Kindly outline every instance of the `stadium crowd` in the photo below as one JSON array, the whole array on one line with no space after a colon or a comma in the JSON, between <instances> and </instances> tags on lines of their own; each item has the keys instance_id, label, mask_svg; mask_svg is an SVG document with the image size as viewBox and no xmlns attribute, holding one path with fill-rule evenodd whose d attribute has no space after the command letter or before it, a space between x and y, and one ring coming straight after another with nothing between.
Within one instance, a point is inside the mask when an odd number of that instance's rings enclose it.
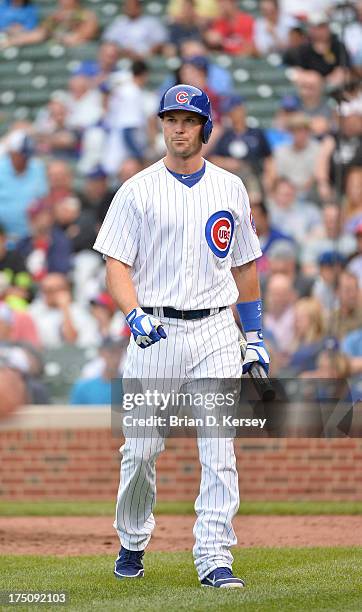
<instances>
[{"instance_id":1,"label":"stadium crowd","mask_svg":"<svg viewBox=\"0 0 362 612\"><path fill-rule=\"evenodd\" d=\"M81 61L70 77L67 90L53 92L46 107L40 108L34 121L20 120L10 125L0 141L0 365L3 385L13 388L15 375L24 403L49 403L53 398L46 381L49 355L70 347L84 352L84 367L69 394L70 404L110 403L110 380L120 374L129 336L123 317L106 291L103 260L91 247L117 188L137 172L162 157L164 150L156 112L160 94L171 84L181 82L204 88L212 102L214 125L212 136L204 151L204 157L244 179L263 253L258 262L264 300L264 329L271 355L271 376L349 378L362 397L362 69L362 1L350 2L356 16L338 35L332 23L340 4L335 0L260 0L256 19L233 0L169 0L163 18L148 14L139 0L119 2L119 13L102 29L94 12L77 0L57 0L55 11L40 21L37 3L25 0L2 0L0 4L0 48L39 44L50 39L70 48L98 40L97 59ZM278 54L295 91L282 97L271 125L265 129L249 123L247 101L237 92L231 71L214 59L219 53L233 57L261 57ZM149 88L149 58L160 55L172 59L175 70L170 72L159 90Z\"/></svg>"}]
</instances>

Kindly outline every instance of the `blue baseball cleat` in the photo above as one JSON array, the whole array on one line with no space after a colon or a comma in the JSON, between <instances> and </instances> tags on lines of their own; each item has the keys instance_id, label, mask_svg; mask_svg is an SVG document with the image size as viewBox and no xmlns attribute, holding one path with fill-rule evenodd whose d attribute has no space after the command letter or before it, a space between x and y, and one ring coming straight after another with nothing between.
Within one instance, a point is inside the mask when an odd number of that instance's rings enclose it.
<instances>
[{"instance_id":1,"label":"blue baseball cleat","mask_svg":"<svg viewBox=\"0 0 362 612\"><path fill-rule=\"evenodd\" d=\"M242 579L238 578L233 575L232 570L226 567L219 567L208 574L201 582L202 587L227 588L241 588L245 587L245 583Z\"/></svg>"},{"instance_id":2,"label":"blue baseball cleat","mask_svg":"<svg viewBox=\"0 0 362 612\"><path fill-rule=\"evenodd\" d=\"M144 575L144 571L142 559L145 551L131 551L122 547L121 547L118 558L116 559L114 569L114 574L116 578L121 579L127 579L142 578Z\"/></svg>"}]
</instances>

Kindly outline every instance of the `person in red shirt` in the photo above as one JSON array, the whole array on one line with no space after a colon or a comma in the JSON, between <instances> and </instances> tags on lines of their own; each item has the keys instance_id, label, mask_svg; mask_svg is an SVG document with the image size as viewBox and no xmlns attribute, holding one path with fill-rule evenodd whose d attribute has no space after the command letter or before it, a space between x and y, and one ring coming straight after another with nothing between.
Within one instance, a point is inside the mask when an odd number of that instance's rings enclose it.
<instances>
[{"instance_id":1,"label":"person in red shirt","mask_svg":"<svg viewBox=\"0 0 362 612\"><path fill-rule=\"evenodd\" d=\"M250 15L239 10L235 0L219 0L219 16L212 24L210 29L205 35L206 42L210 48L234 55L240 55L238 54L249 55L255 53L255 48L253 40L254 34L254 18Z\"/></svg>"}]
</instances>

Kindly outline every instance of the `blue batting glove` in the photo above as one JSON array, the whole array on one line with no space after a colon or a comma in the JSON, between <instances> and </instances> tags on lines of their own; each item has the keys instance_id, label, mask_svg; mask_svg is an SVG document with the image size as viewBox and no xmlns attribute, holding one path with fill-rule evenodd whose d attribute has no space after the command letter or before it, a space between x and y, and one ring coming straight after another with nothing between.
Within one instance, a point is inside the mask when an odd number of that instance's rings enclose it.
<instances>
[{"instance_id":1,"label":"blue batting glove","mask_svg":"<svg viewBox=\"0 0 362 612\"><path fill-rule=\"evenodd\" d=\"M242 373L245 374L249 371L253 363L257 363L262 366L267 374L269 370L269 363L270 361L269 356L264 344L263 339L263 335L261 331L252 331L246 333L246 337L247 343L245 355L242 366Z\"/></svg>"},{"instance_id":2,"label":"blue batting glove","mask_svg":"<svg viewBox=\"0 0 362 612\"><path fill-rule=\"evenodd\" d=\"M133 335L135 341L138 346L143 349L156 343L161 339L165 339L167 336L159 320L152 316L145 313L142 309L138 307L132 310L126 317L127 322Z\"/></svg>"}]
</instances>

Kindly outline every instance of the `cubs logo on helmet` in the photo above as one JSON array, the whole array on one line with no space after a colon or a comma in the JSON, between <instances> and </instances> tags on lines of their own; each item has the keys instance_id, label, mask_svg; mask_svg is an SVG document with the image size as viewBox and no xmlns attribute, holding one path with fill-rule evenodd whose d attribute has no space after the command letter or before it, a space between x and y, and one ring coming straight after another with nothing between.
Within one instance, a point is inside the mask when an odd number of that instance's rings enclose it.
<instances>
[{"instance_id":1,"label":"cubs logo on helmet","mask_svg":"<svg viewBox=\"0 0 362 612\"><path fill-rule=\"evenodd\" d=\"M178 91L175 97L177 103L178 102L180 104L184 104L188 103L189 99L188 98L188 93L185 91Z\"/></svg>"},{"instance_id":2,"label":"cubs logo on helmet","mask_svg":"<svg viewBox=\"0 0 362 612\"><path fill-rule=\"evenodd\" d=\"M232 214L228 211L218 211L209 217L205 227L205 235L208 245L214 254L215 255L220 258L224 258L228 255L230 248L234 231L234 220Z\"/></svg>"}]
</instances>

